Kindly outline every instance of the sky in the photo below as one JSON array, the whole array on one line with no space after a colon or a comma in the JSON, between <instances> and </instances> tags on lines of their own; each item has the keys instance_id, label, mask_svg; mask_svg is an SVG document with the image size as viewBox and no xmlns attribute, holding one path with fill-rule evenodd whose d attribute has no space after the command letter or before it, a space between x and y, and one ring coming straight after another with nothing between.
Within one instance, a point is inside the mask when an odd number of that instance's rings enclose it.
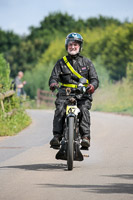
<instances>
[{"instance_id":1,"label":"sky","mask_svg":"<svg viewBox=\"0 0 133 200\"><path fill-rule=\"evenodd\" d=\"M31 26L38 27L40 23L49 13L58 12L67 13L77 19L79 18L86 19L90 17L97 17L100 15L108 17L112 17L118 19L123 22L123 21L128 20L129 22L133 22L133 0L0 0L0 28L5 31L9 30L20 35L27 35L29 32L29 27Z\"/></svg>"}]
</instances>

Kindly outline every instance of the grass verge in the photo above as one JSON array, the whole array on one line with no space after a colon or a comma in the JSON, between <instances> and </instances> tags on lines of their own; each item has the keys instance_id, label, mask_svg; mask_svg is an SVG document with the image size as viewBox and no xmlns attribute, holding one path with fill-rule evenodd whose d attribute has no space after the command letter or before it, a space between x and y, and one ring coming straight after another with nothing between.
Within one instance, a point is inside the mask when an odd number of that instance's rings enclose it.
<instances>
[{"instance_id":1,"label":"grass verge","mask_svg":"<svg viewBox=\"0 0 133 200\"><path fill-rule=\"evenodd\" d=\"M13 115L11 116L5 116L2 112L0 115L0 136L10 136L14 135L19 132L25 128L31 123L31 119L24 110L23 108L18 109L20 110L15 111Z\"/></svg>"},{"instance_id":2,"label":"grass verge","mask_svg":"<svg viewBox=\"0 0 133 200\"><path fill-rule=\"evenodd\" d=\"M133 89L132 91L133 85L128 83L127 82L125 79L123 82L119 82L115 84L109 84L102 88L98 89L94 95L94 99L93 103L92 110L96 111L111 112L122 114L131 115L133 116Z\"/></svg>"}]
</instances>

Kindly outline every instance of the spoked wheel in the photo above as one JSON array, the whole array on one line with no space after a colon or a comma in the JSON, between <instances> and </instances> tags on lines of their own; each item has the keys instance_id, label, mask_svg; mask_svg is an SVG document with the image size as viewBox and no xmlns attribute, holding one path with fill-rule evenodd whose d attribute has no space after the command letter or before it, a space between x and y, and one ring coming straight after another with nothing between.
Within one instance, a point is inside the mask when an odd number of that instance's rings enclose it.
<instances>
[{"instance_id":1,"label":"spoked wheel","mask_svg":"<svg viewBox=\"0 0 133 200\"><path fill-rule=\"evenodd\" d=\"M67 153L67 162L68 170L72 170L73 168L74 151L74 117L69 117L68 120L68 138Z\"/></svg>"}]
</instances>

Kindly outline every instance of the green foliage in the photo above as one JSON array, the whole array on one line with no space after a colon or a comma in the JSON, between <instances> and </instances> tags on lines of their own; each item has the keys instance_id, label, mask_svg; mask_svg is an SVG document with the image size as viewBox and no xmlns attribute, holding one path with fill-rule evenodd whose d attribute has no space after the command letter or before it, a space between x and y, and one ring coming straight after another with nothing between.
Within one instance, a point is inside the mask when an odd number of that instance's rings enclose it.
<instances>
[{"instance_id":1,"label":"green foliage","mask_svg":"<svg viewBox=\"0 0 133 200\"><path fill-rule=\"evenodd\" d=\"M97 56L101 56L101 58L103 65L108 71L111 79L115 80L119 80L126 76L126 67L128 62L133 60L132 54L133 52L133 24L125 24L121 26L117 26L112 24L112 25L108 26L104 29L99 28L95 29L91 30L93 31L87 30L88 31L82 33L83 37L85 41L84 46L84 50L83 52L85 56L89 56L93 60L97 58Z\"/></svg>"},{"instance_id":2,"label":"green foliage","mask_svg":"<svg viewBox=\"0 0 133 200\"><path fill-rule=\"evenodd\" d=\"M98 57L97 57L95 61L93 63L95 68L98 75L99 81L99 87L103 87L102 88L109 84L110 80L109 75L107 69L103 66L102 61L100 56Z\"/></svg>"},{"instance_id":3,"label":"green foliage","mask_svg":"<svg viewBox=\"0 0 133 200\"><path fill-rule=\"evenodd\" d=\"M4 106L5 112L2 111L0 107L0 136L9 135L13 135L17 133L26 127L31 123L31 119L26 113L23 106L20 106L20 98L16 97L17 96L13 96L10 98L6 98L4 101Z\"/></svg>"},{"instance_id":4,"label":"green foliage","mask_svg":"<svg viewBox=\"0 0 133 200\"><path fill-rule=\"evenodd\" d=\"M35 98L35 97L37 94L37 89L39 88L43 90L47 90L49 89L48 84L48 80L50 76L53 66L53 64L52 63L48 63L50 64L41 65L37 68L36 68L31 71L27 71L25 74L25 79L27 82L26 86L25 84L25 89L26 93L31 97L29 98Z\"/></svg>"},{"instance_id":5,"label":"green foliage","mask_svg":"<svg viewBox=\"0 0 133 200\"><path fill-rule=\"evenodd\" d=\"M108 84L104 87L97 90L95 94L94 92L94 100L93 104L92 109L96 111L101 111L118 113L127 114L133 115L133 94L132 85L129 85L129 84L125 78L122 82L118 82L115 84Z\"/></svg>"},{"instance_id":6,"label":"green foliage","mask_svg":"<svg viewBox=\"0 0 133 200\"><path fill-rule=\"evenodd\" d=\"M114 24L118 26L119 25L121 25L121 22L118 20L111 17L112 18L108 17L104 17L100 15L98 18L94 17L90 18L87 19L85 23L86 23L86 27L90 28L88 29L93 29L95 27L99 27L104 28L109 25Z\"/></svg>"},{"instance_id":7,"label":"green foliage","mask_svg":"<svg viewBox=\"0 0 133 200\"><path fill-rule=\"evenodd\" d=\"M129 61L133 61L132 54L133 53L130 48L130 47L133 42L133 24L129 25L128 25L124 24L126 25L116 28L109 40L105 49L104 48L103 57L103 61L110 73L110 77L115 80L119 80L126 76L126 68L127 64Z\"/></svg>"},{"instance_id":8,"label":"green foliage","mask_svg":"<svg viewBox=\"0 0 133 200\"><path fill-rule=\"evenodd\" d=\"M27 126L31 121L30 117L26 114L23 107L21 106L20 105L20 98L19 98L15 95L13 96L8 98L8 97L3 100L4 104L4 112L1 108L1 103L0 106L0 136L6 135L10 135L14 134L18 132ZM11 81L9 76L10 74L10 70L9 66L3 57L1 53L0 55L0 86L3 86L1 87L0 88L0 93L3 93L9 90L11 85Z\"/></svg>"},{"instance_id":9,"label":"green foliage","mask_svg":"<svg viewBox=\"0 0 133 200\"><path fill-rule=\"evenodd\" d=\"M23 71L24 73L27 69L28 70L32 69L35 64L36 64L35 57L39 56L38 55L38 53L35 49L35 47L33 43L32 45L32 41L28 40L29 41L23 41L18 45L20 46L13 46L10 51L10 54L6 57L11 66L11 76L14 77L17 75L18 71Z\"/></svg>"},{"instance_id":10,"label":"green foliage","mask_svg":"<svg viewBox=\"0 0 133 200\"><path fill-rule=\"evenodd\" d=\"M38 63L36 67L37 68L41 65L47 64L51 62L52 61L54 63L56 63L58 59L62 58L66 53L65 46L65 42L64 37L62 38L57 38L52 42L51 43L48 48L47 51L44 52L41 57L38 61Z\"/></svg>"},{"instance_id":11,"label":"green foliage","mask_svg":"<svg viewBox=\"0 0 133 200\"><path fill-rule=\"evenodd\" d=\"M5 117L1 112L0 115L0 136L9 136L13 135L17 133L26 127L31 123L31 119L30 118L24 110L23 108L22 108L18 110L11 116L9 116Z\"/></svg>"},{"instance_id":12,"label":"green foliage","mask_svg":"<svg viewBox=\"0 0 133 200\"><path fill-rule=\"evenodd\" d=\"M4 60L6 59L4 59L2 54L0 54L0 83L2 86L1 92L3 92L9 89L10 87L10 82L11 84L9 76L10 75L10 71L9 64Z\"/></svg>"},{"instance_id":13,"label":"green foliage","mask_svg":"<svg viewBox=\"0 0 133 200\"><path fill-rule=\"evenodd\" d=\"M6 32L0 29L0 53L6 53L13 47L11 46L18 45L20 42L20 38L16 33L15 35L12 31L8 31Z\"/></svg>"},{"instance_id":14,"label":"green foliage","mask_svg":"<svg viewBox=\"0 0 133 200\"><path fill-rule=\"evenodd\" d=\"M126 72L127 77L127 81L130 83L133 83L133 62L129 62L127 66L127 72L126 70L127 74Z\"/></svg>"}]
</instances>

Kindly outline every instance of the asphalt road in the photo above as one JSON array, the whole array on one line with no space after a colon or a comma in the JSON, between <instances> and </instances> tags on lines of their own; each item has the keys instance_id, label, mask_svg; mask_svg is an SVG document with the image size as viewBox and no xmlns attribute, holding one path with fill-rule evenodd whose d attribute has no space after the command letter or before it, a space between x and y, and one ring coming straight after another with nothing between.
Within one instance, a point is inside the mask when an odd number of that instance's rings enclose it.
<instances>
[{"instance_id":1,"label":"asphalt road","mask_svg":"<svg viewBox=\"0 0 133 200\"><path fill-rule=\"evenodd\" d=\"M73 171L67 171L66 161L56 160L55 155L57 151L49 148L49 141L52 136L52 129L53 111L37 110L28 110L29 115L33 118L33 123L27 128L15 136L2 139L0 139L0 200L69 200L81 200L85 199L96 200L133 200L133 117L110 114L105 113L91 112L91 147L89 151L84 151L83 154L88 155L89 153L89 157L85 157L83 162L79 162L75 161Z\"/></svg>"}]
</instances>

